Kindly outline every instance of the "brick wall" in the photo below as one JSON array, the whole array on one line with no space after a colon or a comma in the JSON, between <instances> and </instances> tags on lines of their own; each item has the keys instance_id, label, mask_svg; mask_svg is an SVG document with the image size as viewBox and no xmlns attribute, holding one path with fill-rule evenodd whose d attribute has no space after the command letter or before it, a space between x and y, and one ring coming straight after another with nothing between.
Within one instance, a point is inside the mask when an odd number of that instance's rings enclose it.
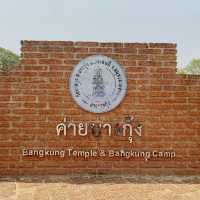
<instances>
[{"instance_id":1,"label":"brick wall","mask_svg":"<svg viewBox=\"0 0 200 200\"><path fill-rule=\"evenodd\" d=\"M170 175L174 174L183 175L200 174L200 76L176 75L176 45L164 43L112 43L53 41L22 41L20 65L8 73L0 73L0 175L31 175L85 173L156 174ZM69 92L69 77L73 67L82 59L93 54L101 54L111 57L124 67L128 80L127 94L121 104L115 109L110 112L97 115L85 111L75 104ZM70 135L57 137L55 126L62 121L64 117L70 116L75 122L94 121L99 117L106 122L120 121L127 113L135 115L143 125L142 137L137 137L135 142L132 146L122 137L109 137L103 133L98 139L90 135L86 137L78 136L74 137ZM22 157L22 148L49 148L102 149L120 149L147 150L174 150L177 156L173 159L151 159L147 162L140 158L125 159L116 157L112 158L92 158L88 159L78 158L58 158L54 157L42 158L33 156Z\"/></svg>"}]
</instances>

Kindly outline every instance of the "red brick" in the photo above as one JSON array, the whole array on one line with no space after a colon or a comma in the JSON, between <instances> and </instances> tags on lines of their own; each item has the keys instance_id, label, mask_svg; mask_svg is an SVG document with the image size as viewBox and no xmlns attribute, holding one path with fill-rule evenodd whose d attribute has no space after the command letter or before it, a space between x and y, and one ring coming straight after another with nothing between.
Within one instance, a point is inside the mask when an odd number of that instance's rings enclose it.
<instances>
[{"instance_id":1,"label":"red brick","mask_svg":"<svg viewBox=\"0 0 200 200\"><path fill-rule=\"evenodd\" d=\"M152 48L176 48L177 45L176 44L168 43L149 43L149 47Z\"/></svg>"},{"instance_id":2,"label":"red brick","mask_svg":"<svg viewBox=\"0 0 200 200\"><path fill-rule=\"evenodd\" d=\"M36 65L38 66L25 66L24 69L26 71L45 71L49 68L46 66L42 66Z\"/></svg>"},{"instance_id":3,"label":"red brick","mask_svg":"<svg viewBox=\"0 0 200 200\"><path fill-rule=\"evenodd\" d=\"M45 52L63 52L64 50L65 49L61 46L47 46L49 45L45 46L46 45L39 47L38 46L38 51L42 53Z\"/></svg>"},{"instance_id":4,"label":"red brick","mask_svg":"<svg viewBox=\"0 0 200 200\"><path fill-rule=\"evenodd\" d=\"M75 46L88 47L94 47L99 46L99 43L97 42L75 42Z\"/></svg>"},{"instance_id":5,"label":"red brick","mask_svg":"<svg viewBox=\"0 0 200 200\"><path fill-rule=\"evenodd\" d=\"M64 50L64 52L75 53L87 53L88 52L88 48L84 47L65 47Z\"/></svg>"},{"instance_id":6,"label":"red brick","mask_svg":"<svg viewBox=\"0 0 200 200\"><path fill-rule=\"evenodd\" d=\"M153 49L149 48L147 49L139 49L138 55L139 54L148 54L146 55L151 54L161 54L161 49L155 49L151 48Z\"/></svg>"},{"instance_id":7,"label":"red brick","mask_svg":"<svg viewBox=\"0 0 200 200\"><path fill-rule=\"evenodd\" d=\"M45 103L25 103L23 104L24 108L46 108L47 104Z\"/></svg>"},{"instance_id":8,"label":"red brick","mask_svg":"<svg viewBox=\"0 0 200 200\"><path fill-rule=\"evenodd\" d=\"M138 65L141 66L152 66L152 67L156 66L160 66L161 68L161 62L157 61L138 61Z\"/></svg>"},{"instance_id":9,"label":"red brick","mask_svg":"<svg viewBox=\"0 0 200 200\"><path fill-rule=\"evenodd\" d=\"M176 61L176 55L171 54L167 55L169 54L165 54L163 55L148 55L149 60L153 60L160 61L158 60L162 61L166 61L168 62L172 61Z\"/></svg>"},{"instance_id":10,"label":"red brick","mask_svg":"<svg viewBox=\"0 0 200 200\"><path fill-rule=\"evenodd\" d=\"M48 53L23 53L22 56L24 58L48 58Z\"/></svg>"},{"instance_id":11,"label":"red brick","mask_svg":"<svg viewBox=\"0 0 200 200\"><path fill-rule=\"evenodd\" d=\"M137 54L137 49L135 48L128 47L124 48L114 48L114 52L117 53L126 53Z\"/></svg>"},{"instance_id":12,"label":"red brick","mask_svg":"<svg viewBox=\"0 0 200 200\"><path fill-rule=\"evenodd\" d=\"M17 116L0 116L0 121L19 121L21 118Z\"/></svg>"},{"instance_id":13,"label":"red brick","mask_svg":"<svg viewBox=\"0 0 200 200\"><path fill-rule=\"evenodd\" d=\"M0 101L2 101L3 103L3 101L7 102L10 101L10 96L0 96Z\"/></svg>"},{"instance_id":14,"label":"red brick","mask_svg":"<svg viewBox=\"0 0 200 200\"><path fill-rule=\"evenodd\" d=\"M52 59L48 58L50 59L39 59L39 64L52 64L50 65L55 64L63 64L63 60L57 59Z\"/></svg>"},{"instance_id":15,"label":"red brick","mask_svg":"<svg viewBox=\"0 0 200 200\"><path fill-rule=\"evenodd\" d=\"M12 100L15 101L35 101L36 100L36 96L12 96Z\"/></svg>"},{"instance_id":16,"label":"red brick","mask_svg":"<svg viewBox=\"0 0 200 200\"><path fill-rule=\"evenodd\" d=\"M67 58L72 59L74 58L74 55L71 53L51 53L48 55L52 58L59 59L63 59L61 58L65 59L69 59Z\"/></svg>"},{"instance_id":17,"label":"red brick","mask_svg":"<svg viewBox=\"0 0 200 200\"><path fill-rule=\"evenodd\" d=\"M22 59L20 63L24 65L36 65L38 62L38 60L36 59Z\"/></svg>"},{"instance_id":18,"label":"red brick","mask_svg":"<svg viewBox=\"0 0 200 200\"><path fill-rule=\"evenodd\" d=\"M21 49L22 52L37 52L38 50L38 48L37 47L29 46L22 46Z\"/></svg>"},{"instance_id":19,"label":"red brick","mask_svg":"<svg viewBox=\"0 0 200 200\"><path fill-rule=\"evenodd\" d=\"M146 43L126 43L125 42L124 47L139 48L148 48L148 44Z\"/></svg>"},{"instance_id":20,"label":"red brick","mask_svg":"<svg viewBox=\"0 0 200 200\"><path fill-rule=\"evenodd\" d=\"M59 77L63 76L63 73L61 72L39 72L39 76L46 77Z\"/></svg>"},{"instance_id":21,"label":"red brick","mask_svg":"<svg viewBox=\"0 0 200 200\"><path fill-rule=\"evenodd\" d=\"M164 49L163 54L171 54L176 55L177 51L176 49Z\"/></svg>"},{"instance_id":22,"label":"red brick","mask_svg":"<svg viewBox=\"0 0 200 200\"><path fill-rule=\"evenodd\" d=\"M89 48L89 52L94 53L112 53L112 48L101 48L103 47L95 48L91 48L93 47Z\"/></svg>"},{"instance_id":23,"label":"red brick","mask_svg":"<svg viewBox=\"0 0 200 200\"><path fill-rule=\"evenodd\" d=\"M25 109L21 108L23 109L14 109L12 110L13 114L18 114L16 115L20 114L18 115L24 115L29 114L30 115L35 114L38 112L34 109Z\"/></svg>"},{"instance_id":24,"label":"red brick","mask_svg":"<svg viewBox=\"0 0 200 200\"><path fill-rule=\"evenodd\" d=\"M131 59L136 60L147 60L148 59L148 55L139 55L131 54L127 54L129 55L125 55L125 59L128 59L133 60Z\"/></svg>"},{"instance_id":25,"label":"red brick","mask_svg":"<svg viewBox=\"0 0 200 200\"><path fill-rule=\"evenodd\" d=\"M66 59L65 61L64 59L64 64L71 65L73 65L78 64L78 60L72 60Z\"/></svg>"}]
</instances>

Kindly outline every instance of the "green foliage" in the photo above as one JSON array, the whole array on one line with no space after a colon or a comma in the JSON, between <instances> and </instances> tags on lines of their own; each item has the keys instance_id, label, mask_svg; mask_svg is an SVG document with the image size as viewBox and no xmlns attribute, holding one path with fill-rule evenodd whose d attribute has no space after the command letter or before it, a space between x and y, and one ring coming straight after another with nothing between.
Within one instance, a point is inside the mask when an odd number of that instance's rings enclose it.
<instances>
[{"instance_id":1,"label":"green foliage","mask_svg":"<svg viewBox=\"0 0 200 200\"><path fill-rule=\"evenodd\" d=\"M6 71L4 72L8 71L18 64L19 60L19 56L14 53L10 51L0 47L0 71Z\"/></svg>"},{"instance_id":2,"label":"green foliage","mask_svg":"<svg viewBox=\"0 0 200 200\"><path fill-rule=\"evenodd\" d=\"M178 69L177 72L179 74L189 74L200 75L200 59L193 59L186 67L182 69Z\"/></svg>"}]
</instances>

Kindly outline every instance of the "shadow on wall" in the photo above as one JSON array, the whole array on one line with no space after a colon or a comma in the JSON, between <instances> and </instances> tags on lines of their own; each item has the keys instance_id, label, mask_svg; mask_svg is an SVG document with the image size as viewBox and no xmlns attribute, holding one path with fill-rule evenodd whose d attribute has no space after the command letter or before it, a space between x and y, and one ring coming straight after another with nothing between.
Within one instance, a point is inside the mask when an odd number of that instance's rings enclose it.
<instances>
[{"instance_id":1,"label":"shadow on wall","mask_svg":"<svg viewBox=\"0 0 200 200\"><path fill-rule=\"evenodd\" d=\"M116 175L95 175L87 174L83 175L78 174L74 175L64 176L21 176L16 178L10 177L8 177L0 178L0 183L1 181L14 182L35 183L59 183L80 184L101 184L105 183L112 184L127 184L131 183L140 184L144 184L148 183L153 184L157 183L166 184L200 184L200 176L133 176L127 175L129 176L123 175L122 176Z\"/></svg>"}]
</instances>

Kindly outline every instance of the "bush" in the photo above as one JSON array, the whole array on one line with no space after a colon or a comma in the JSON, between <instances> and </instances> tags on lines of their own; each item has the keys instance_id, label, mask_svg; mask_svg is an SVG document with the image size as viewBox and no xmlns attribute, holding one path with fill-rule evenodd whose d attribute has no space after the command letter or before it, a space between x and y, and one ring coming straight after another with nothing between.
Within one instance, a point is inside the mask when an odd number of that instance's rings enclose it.
<instances>
[{"instance_id":1,"label":"bush","mask_svg":"<svg viewBox=\"0 0 200 200\"><path fill-rule=\"evenodd\" d=\"M11 69L19 63L19 56L14 53L10 51L0 47L0 71L5 71L5 72L10 70Z\"/></svg>"}]
</instances>

